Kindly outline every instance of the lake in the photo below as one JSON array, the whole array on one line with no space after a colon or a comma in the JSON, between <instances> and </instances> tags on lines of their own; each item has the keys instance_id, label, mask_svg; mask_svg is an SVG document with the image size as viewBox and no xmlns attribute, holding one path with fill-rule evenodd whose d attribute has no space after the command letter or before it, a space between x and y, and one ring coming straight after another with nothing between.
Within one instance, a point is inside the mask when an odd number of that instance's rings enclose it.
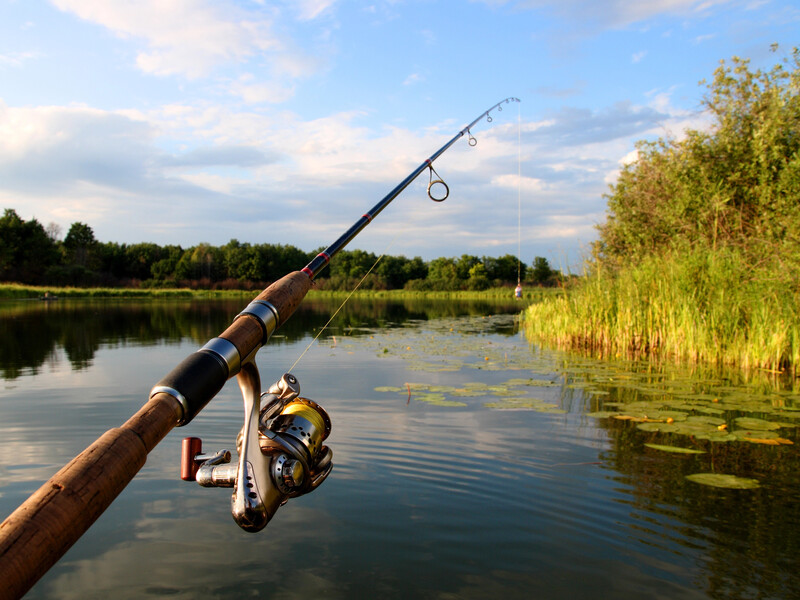
<instances>
[{"instance_id":1,"label":"lake","mask_svg":"<svg viewBox=\"0 0 800 600\"><path fill-rule=\"evenodd\" d=\"M243 418L241 394L232 380L189 426L174 429L152 453L136 478L74 547L32 588L26 598L461 598L800 598L799 384L768 373L745 375L635 361L593 359L530 345L519 330L520 303L507 302L351 300L293 369L304 395L324 406L332 420L333 473L315 492L287 502L262 533L247 533L238 528L230 514L230 489L204 487L179 479L181 438L202 437L204 450L233 449ZM0 303L0 440L0 515L4 518L65 463L110 428L120 425L144 403L151 387L186 356L223 331L248 300L98 301ZM259 353L257 361L264 388L291 368L340 303L310 298Z\"/></svg>"}]
</instances>

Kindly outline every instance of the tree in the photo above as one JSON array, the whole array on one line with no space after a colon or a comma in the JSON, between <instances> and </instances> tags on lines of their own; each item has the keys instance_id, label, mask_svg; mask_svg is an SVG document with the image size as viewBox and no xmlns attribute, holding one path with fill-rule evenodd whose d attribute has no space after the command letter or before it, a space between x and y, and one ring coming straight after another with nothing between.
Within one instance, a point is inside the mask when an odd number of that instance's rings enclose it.
<instances>
[{"instance_id":1,"label":"tree","mask_svg":"<svg viewBox=\"0 0 800 600\"><path fill-rule=\"evenodd\" d=\"M406 283L409 281L416 279L425 279L428 275L428 268L427 266L421 257L417 256L404 263L403 270Z\"/></svg>"},{"instance_id":2,"label":"tree","mask_svg":"<svg viewBox=\"0 0 800 600\"><path fill-rule=\"evenodd\" d=\"M94 267L96 258L94 253L97 243L92 229L89 225L79 222L75 222L71 226L64 240L63 245L66 252L66 259L68 263L90 269Z\"/></svg>"},{"instance_id":3,"label":"tree","mask_svg":"<svg viewBox=\"0 0 800 600\"><path fill-rule=\"evenodd\" d=\"M177 245L167 245L161 249L160 255L164 257L158 260L151 265L151 277L157 281L174 280L177 265L183 254L182 248Z\"/></svg>"},{"instance_id":4,"label":"tree","mask_svg":"<svg viewBox=\"0 0 800 600\"><path fill-rule=\"evenodd\" d=\"M305 266L313 257L293 245L278 245L268 244L261 247L266 257L267 271L264 278L267 280L273 281L281 278L290 272L298 270Z\"/></svg>"},{"instance_id":5,"label":"tree","mask_svg":"<svg viewBox=\"0 0 800 600\"><path fill-rule=\"evenodd\" d=\"M489 288L491 284L486 274L486 268L482 262L478 262L469 269L469 275L467 281L469 289L474 290L483 290Z\"/></svg>"},{"instance_id":6,"label":"tree","mask_svg":"<svg viewBox=\"0 0 800 600\"><path fill-rule=\"evenodd\" d=\"M177 280L197 280L218 281L225 277L223 253L219 248L204 243L185 250L175 266L175 276Z\"/></svg>"},{"instance_id":7,"label":"tree","mask_svg":"<svg viewBox=\"0 0 800 600\"><path fill-rule=\"evenodd\" d=\"M411 279L424 279L427 274L427 267L420 257L409 259L404 256L395 256L385 255L377 265L374 272L380 277L384 285L389 289L398 289L403 288Z\"/></svg>"},{"instance_id":8,"label":"tree","mask_svg":"<svg viewBox=\"0 0 800 600\"><path fill-rule=\"evenodd\" d=\"M751 71L747 60L734 57L729 65L723 61L716 72L702 103L715 121L709 131L688 130L682 140L665 139L637 144L638 159L623 169L608 195L608 218L599 228L600 236L596 250L606 263L617 266L649 256L700 245L715 251L726 246L742 253L753 263L784 246L800 242L800 106L800 52L795 48L791 56L768 71Z\"/></svg>"},{"instance_id":9,"label":"tree","mask_svg":"<svg viewBox=\"0 0 800 600\"><path fill-rule=\"evenodd\" d=\"M125 247L125 257L126 263L125 276L131 278L141 280L149 279L152 275L152 267L157 261L161 260L163 252L159 245L152 243L139 243Z\"/></svg>"},{"instance_id":10,"label":"tree","mask_svg":"<svg viewBox=\"0 0 800 600\"><path fill-rule=\"evenodd\" d=\"M516 282L519 274L520 278L524 278L526 269L525 265L520 263L519 259L515 256L508 254L498 258L483 257L483 263L486 268L487 276L490 280L495 280L501 282Z\"/></svg>"},{"instance_id":11,"label":"tree","mask_svg":"<svg viewBox=\"0 0 800 600\"><path fill-rule=\"evenodd\" d=\"M543 284L547 282L554 273L545 257L535 257L533 262L532 279L534 283Z\"/></svg>"},{"instance_id":12,"label":"tree","mask_svg":"<svg viewBox=\"0 0 800 600\"><path fill-rule=\"evenodd\" d=\"M476 264L482 263L481 259L476 256L464 254L455 262L457 276L461 281L467 281L470 277L470 271Z\"/></svg>"},{"instance_id":13,"label":"tree","mask_svg":"<svg viewBox=\"0 0 800 600\"><path fill-rule=\"evenodd\" d=\"M243 280L249 279L257 281L259 273L254 273L249 267L248 262L248 256L250 248L249 244L241 244L237 239L231 239L226 245L221 248L227 277Z\"/></svg>"},{"instance_id":14,"label":"tree","mask_svg":"<svg viewBox=\"0 0 800 600\"><path fill-rule=\"evenodd\" d=\"M331 276L339 276L349 278L361 278L370 270L377 260L377 256L373 253L357 249L357 250L339 252L331 263L330 268Z\"/></svg>"},{"instance_id":15,"label":"tree","mask_svg":"<svg viewBox=\"0 0 800 600\"><path fill-rule=\"evenodd\" d=\"M383 281L386 286L391 289L395 289L402 288L408 279L404 270L404 267L409 260L402 256L384 256L376 267L375 272Z\"/></svg>"},{"instance_id":16,"label":"tree","mask_svg":"<svg viewBox=\"0 0 800 600\"><path fill-rule=\"evenodd\" d=\"M57 263L58 257L57 249L54 241L48 237L46 230L36 219L25 221L12 209L6 209L0 221L0 279L7 281L17 281L23 283L39 283L47 269Z\"/></svg>"},{"instance_id":17,"label":"tree","mask_svg":"<svg viewBox=\"0 0 800 600\"><path fill-rule=\"evenodd\" d=\"M428 264L428 279L431 285L434 289L445 290L450 290L457 289L459 281L455 261L451 258L440 257L433 260Z\"/></svg>"},{"instance_id":18,"label":"tree","mask_svg":"<svg viewBox=\"0 0 800 600\"><path fill-rule=\"evenodd\" d=\"M128 269L128 262L126 254L128 247L124 244L120 244L116 242L109 242L105 243L98 243L96 247L96 251L99 261L98 269L112 279L117 280L129 278Z\"/></svg>"}]
</instances>

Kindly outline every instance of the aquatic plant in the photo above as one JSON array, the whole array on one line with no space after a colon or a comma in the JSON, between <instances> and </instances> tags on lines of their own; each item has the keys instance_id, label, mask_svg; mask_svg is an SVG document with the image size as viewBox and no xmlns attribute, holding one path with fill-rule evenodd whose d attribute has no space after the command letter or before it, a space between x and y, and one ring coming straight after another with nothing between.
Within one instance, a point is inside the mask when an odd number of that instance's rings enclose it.
<instances>
[{"instance_id":1,"label":"aquatic plant","mask_svg":"<svg viewBox=\"0 0 800 600\"><path fill-rule=\"evenodd\" d=\"M735 365L748 369L758 368L796 372L800 361L800 320L796 311L800 303L800 290L797 283L773 278L770 271L755 270L734 250L721 250L713 255L700 250L676 255L645 257L638 265L613 273L600 269L587 276L583 284L548 301L531 305L524 313L524 327L529 339L551 343L561 348L589 350L602 355L658 355L683 360Z\"/></svg>"}]
</instances>

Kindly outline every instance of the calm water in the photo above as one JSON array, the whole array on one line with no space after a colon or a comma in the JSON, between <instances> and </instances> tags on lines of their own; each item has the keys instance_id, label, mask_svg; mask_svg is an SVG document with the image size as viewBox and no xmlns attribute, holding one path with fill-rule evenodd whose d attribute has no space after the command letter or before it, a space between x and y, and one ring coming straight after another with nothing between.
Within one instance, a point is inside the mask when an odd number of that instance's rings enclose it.
<instances>
[{"instance_id":1,"label":"calm water","mask_svg":"<svg viewBox=\"0 0 800 600\"><path fill-rule=\"evenodd\" d=\"M172 433L150 454L146 466L99 521L27 595L31 598L243 598L800 598L800 498L798 494L800 397L794 383L632 363L597 361L531 347L517 331L516 304L352 302L293 370L305 395L325 406L333 421L334 472L317 491L284 505L264 532L249 535L234 525L229 512L230 489L206 489L179 479L180 442L185 435L203 437L204 450L231 448L242 423L241 396L231 381L193 423ZM151 386L183 358L226 328L247 300L228 302L103 302L7 303L0 305L0 440L0 518L7 515L61 466L108 429L123 423L144 401ZM263 383L271 383L290 367L336 307L329 303L309 301L257 356ZM686 476L713 471L755 481L757 489L726 489L695 483ZM674 453L660 446L697 450L704 454Z\"/></svg>"}]
</instances>

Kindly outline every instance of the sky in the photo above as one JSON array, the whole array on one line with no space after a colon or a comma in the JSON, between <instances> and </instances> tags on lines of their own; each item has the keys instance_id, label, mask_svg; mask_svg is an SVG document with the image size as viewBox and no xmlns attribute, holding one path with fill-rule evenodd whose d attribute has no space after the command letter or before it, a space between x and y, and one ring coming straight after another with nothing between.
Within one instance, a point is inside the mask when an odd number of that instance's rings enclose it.
<instances>
[{"instance_id":1,"label":"sky","mask_svg":"<svg viewBox=\"0 0 800 600\"><path fill-rule=\"evenodd\" d=\"M487 109L509 97L515 98L472 127L475 147L462 138L433 164L451 192L440 204L427 199L428 172L424 172L347 247L429 260L438 257L519 255L528 264L541 255L557 268L578 269L605 218L605 197L623 165L635 160L635 143L710 127L701 102L720 60L747 57L754 68L770 69L800 43L800 3L786 0L380 0L0 0L0 207L60 229L62 239L73 222L89 224L100 242L222 245L230 242L291 244L309 252L329 245L424 161Z\"/></svg>"}]
</instances>

